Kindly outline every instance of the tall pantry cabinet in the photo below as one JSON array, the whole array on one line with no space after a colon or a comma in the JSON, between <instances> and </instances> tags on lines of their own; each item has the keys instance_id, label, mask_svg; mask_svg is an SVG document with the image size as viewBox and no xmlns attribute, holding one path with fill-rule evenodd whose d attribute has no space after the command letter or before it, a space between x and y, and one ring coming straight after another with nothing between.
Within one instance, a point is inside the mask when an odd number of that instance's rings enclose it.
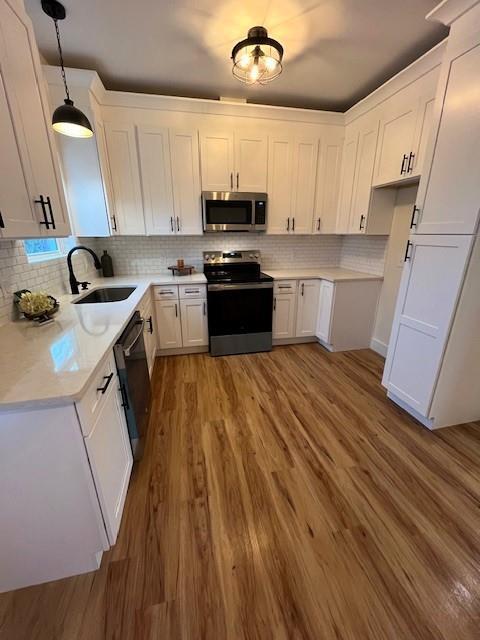
<instances>
[{"instance_id":1,"label":"tall pantry cabinet","mask_svg":"<svg viewBox=\"0 0 480 640\"><path fill-rule=\"evenodd\" d=\"M480 203L480 182L477 175L480 161L480 4L477 0L447 0L430 14L430 18L452 26L443 62L433 117L433 132L426 150L425 170L422 176L411 223L412 233L405 250L405 262L383 379L389 397L431 429L478 420L480 416L480 342L477 335L480 322L480 240L478 234Z\"/></svg>"}]
</instances>

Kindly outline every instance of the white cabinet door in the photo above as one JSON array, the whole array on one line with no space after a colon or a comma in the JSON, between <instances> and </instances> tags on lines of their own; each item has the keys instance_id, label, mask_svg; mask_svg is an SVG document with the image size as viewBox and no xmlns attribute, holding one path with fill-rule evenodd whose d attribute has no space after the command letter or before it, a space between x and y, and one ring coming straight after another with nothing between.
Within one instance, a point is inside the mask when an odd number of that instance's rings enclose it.
<instances>
[{"instance_id":1,"label":"white cabinet door","mask_svg":"<svg viewBox=\"0 0 480 640\"><path fill-rule=\"evenodd\" d=\"M364 233L367 225L367 219L369 211L372 187L372 182L377 144L379 123L378 117L371 119L362 119L358 142L358 150L356 158L356 166L351 210L349 224L349 229L351 233Z\"/></svg>"},{"instance_id":2,"label":"white cabinet door","mask_svg":"<svg viewBox=\"0 0 480 640\"><path fill-rule=\"evenodd\" d=\"M373 182L376 185L391 183L410 177L407 173L407 168L410 154L413 150L418 104L418 87L413 84L387 100L384 106L384 115L380 122L378 147L375 171Z\"/></svg>"},{"instance_id":3,"label":"white cabinet door","mask_svg":"<svg viewBox=\"0 0 480 640\"><path fill-rule=\"evenodd\" d=\"M183 343L183 347L204 346L208 345L208 331L207 308L207 303L205 299L189 299L180 301L181 313L181 319Z\"/></svg>"},{"instance_id":4,"label":"white cabinet door","mask_svg":"<svg viewBox=\"0 0 480 640\"><path fill-rule=\"evenodd\" d=\"M144 206L145 222L147 234L169 235L175 233L173 202L172 179L169 142L169 133L167 128L138 126L137 130Z\"/></svg>"},{"instance_id":5,"label":"white cabinet door","mask_svg":"<svg viewBox=\"0 0 480 640\"><path fill-rule=\"evenodd\" d=\"M178 300L166 300L162 302L156 302L155 306L157 325L157 332L158 344L160 349L178 348L182 347L182 335L180 313L180 308Z\"/></svg>"},{"instance_id":6,"label":"white cabinet door","mask_svg":"<svg viewBox=\"0 0 480 640\"><path fill-rule=\"evenodd\" d=\"M343 137L337 136L333 139L323 138L320 142L320 150L317 177L314 220L312 229L315 234L334 234L337 229L337 216L341 168L343 141Z\"/></svg>"},{"instance_id":7,"label":"white cabinet door","mask_svg":"<svg viewBox=\"0 0 480 640\"><path fill-rule=\"evenodd\" d=\"M36 220L49 223L49 230L44 224L36 229L26 223L25 219L19 218L20 227L28 228L37 235L64 236L70 234L70 226L53 141L53 134L50 130L51 125L46 110L48 106L42 85L43 80L36 45L30 23L27 17L15 12L5 1L0 0L0 59L1 79L6 96L30 197L30 208L35 207ZM43 211L40 204L35 203L40 195L49 200Z\"/></svg>"},{"instance_id":8,"label":"white cabinet door","mask_svg":"<svg viewBox=\"0 0 480 640\"><path fill-rule=\"evenodd\" d=\"M132 466L133 460L124 411L121 405L118 379L115 374L106 392L108 396L104 402L92 431L85 439L85 443L95 484L105 523L110 544L114 546L120 524Z\"/></svg>"},{"instance_id":9,"label":"white cabinet door","mask_svg":"<svg viewBox=\"0 0 480 640\"><path fill-rule=\"evenodd\" d=\"M329 344L331 340L331 322L333 306L334 292L334 283L325 280L320 281L319 297L318 314L316 332L316 337Z\"/></svg>"},{"instance_id":10,"label":"white cabinet door","mask_svg":"<svg viewBox=\"0 0 480 640\"><path fill-rule=\"evenodd\" d=\"M170 148L172 172L175 225L176 233L182 235L199 235L203 234L201 210L201 190L198 135L197 130L170 130Z\"/></svg>"},{"instance_id":11,"label":"white cabinet door","mask_svg":"<svg viewBox=\"0 0 480 640\"><path fill-rule=\"evenodd\" d=\"M296 295L291 293L281 294L282 293L274 295L273 316L273 339L280 339L291 338L295 336L295 322L296 300Z\"/></svg>"},{"instance_id":12,"label":"white cabinet door","mask_svg":"<svg viewBox=\"0 0 480 640\"><path fill-rule=\"evenodd\" d=\"M270 136L269 141L268 168L268 233L275 234L285 234L289 232L291 226L292 192L293 146L293 141L287 137Z\"/></svg>"},{"instance_id":13,"label":"white cabinet door","mask_svg":"<svg viewBox=\"0 0 480 640\"><path fill-rule=\"evenodd\" d=\"M343 151L340 191L338 206L337 225L336 233L348 233L354 186L356 162L359 136L357 130L347 130Z\"/></svg>"},{"instance_id":14,"label":"white cabinet door","mask_svg":"<svg viewBox=\"0 0 480 640\"><path fill-rule=\"evenodd\" d=\"M421 176L424 169L427 170L426 157L429 142L432 131L434 114L434 110L438 80L438 71L434 68L422 81L422 92L418 104L415 135L414 140L414 151L415 155L412 168L411 175L416 177Z\"/></svg>"},{"instance_id":15,"label":"white cabinet door","mask_svg":"<svg viewBox=\"0 0 480 640\"><path fill-rule=\"evenodd\" d=\"M471 248L472 238L467 236L414 236L410 237L409 257L404 265L384 372L383 383L389 391L422 415L427 417L445 345Z\"/></svg>"},{"instance_id":16,"label":"white cabinet door","mask_svg":"<svg viewBox=\"0 0 480 640\"><path fill-rule=\"evenodd\" d=\"M235 131L235 190L242 192L253 192L262 193L267 191L267 167L268 139L267 135L259 133L244 133Z\"/></svg>"},{"instance_id":17,"label":"white cabinet door","mask_svg":"<svg viewBox=\"0 0 480 640\"><path fill-rule=\"evenodd\" d=\"M149 374L152 375L155 360L157 343L156 332L157 334L156 325L156 321L153 303L149 302L146 307L142 311L142 316L145 320L144 331L144 338Z\"/></svg>"},{"instance_id":18,"label":"white cabinet door","mask_svg":"<svg viewBox=\"0 0 480 640\"><path fill-rule=\"evenodd\" d=\"M113 190L115 213L117 228L117 233L124 235L145 235L145 228L140 181L138 156L137 154L134 125L130 123L119 123L105 122L106 143Z\"/></svg>"},{"instance_id":19,"label":"white cabinet door","mask_svg":"<svg viewBox=\"0 0 480 640\"><path fill-rule=\"evenodd\" d=\"M293 187L292 218L291 231L300 234L311 233L314 215L316 179L318 150L318 139L302 138L298 138L295 142L293 168Z\"/></svg>"},{"instance_id":20,"label":"white cabinet door","mask_svg":"<svg viewBox=\"0 0 480 640\"><path fill-rule=\"evenodd\" d=\"M202 190L207 191L234 191L234 139L233 132L219 133L212 132L212 133L203 132L200 137L201 171Z\"/></svg>"},{"instance_id":21,"label":"white cabinet door","mask_svg":"<svg viewBox=\"0 0 480 640\"><path fill-rule=\"evenodd\" d=\"M296 332L296 337L303 337L314 336L316 332L317 322L318 306L320 283L318 280L301 280L299 284L297 299Z\"/></svg>"},{"instance_id":22,"label":"white cabinet door","mask_svg":"<svg viewBox=\"0 0 480 640\"><path fill-rule=\"evenodd\" d=\"M35 217L28 191L19 154L2 80L0 66L0 136L2 148L0 155L0 236L6 238L11 237L26 238L40 235L40 227Z\"/></svg>"},{"instance_id":23,"label":"white cabinet door","mask_svg":"<svg viewBox=\"0 0 480 640\"><path fill-rule=\"evenodd\" d=\"M448 71L445 91L438 99L444 103L436 127L435 138L432 142L433 161L430 171L422 176L417 200L420 211L420 220L416 230L416 234L473 234L477 228L480 205L480 181L479 177L480 155L480 44L468 47L474 43L465 42L463 51L452 52ZM475 38L478 43L478 33Z\"/></svg>"}]
</instances>

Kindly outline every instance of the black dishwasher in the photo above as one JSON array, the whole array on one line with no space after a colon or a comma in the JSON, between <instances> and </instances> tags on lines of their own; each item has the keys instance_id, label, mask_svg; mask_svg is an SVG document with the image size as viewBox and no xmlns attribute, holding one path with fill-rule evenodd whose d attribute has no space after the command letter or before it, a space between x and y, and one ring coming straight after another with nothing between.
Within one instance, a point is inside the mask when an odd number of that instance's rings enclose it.
<instances>
[{"instance_id":1,"label":"black dishwasher","mask_svg":"<svg viewBox=\"0 0 480 640\"><path fill-rule=\"evenodd\" d=\"M151 399L151 390L145 346L143 337L144 321L138 311L135 312L114 348L115 357L120 381L122 397L133 454L135 459L141 459L143 452L143 448L148 425Z\"/></svg>"}]
</instances>

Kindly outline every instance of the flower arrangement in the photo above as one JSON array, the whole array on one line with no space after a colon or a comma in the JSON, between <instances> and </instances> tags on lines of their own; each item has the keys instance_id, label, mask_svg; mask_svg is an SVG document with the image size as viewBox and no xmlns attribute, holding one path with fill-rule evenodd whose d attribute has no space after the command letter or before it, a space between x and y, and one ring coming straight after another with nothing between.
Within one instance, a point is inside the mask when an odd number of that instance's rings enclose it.
<instances>
[{"instance_id":1,"label":"flower arrangement","mask_svg":"<svg viewBox=\"0 0 480 640\"><path fill-rule=\"evenodd\" d=\"M35 320L41 323L49 320L54 313L58 310L59 304L56 299L44 292L32 292L28 290L20 291L17 299L18 307L27 319Z\"/></svg>"}]
</instances>

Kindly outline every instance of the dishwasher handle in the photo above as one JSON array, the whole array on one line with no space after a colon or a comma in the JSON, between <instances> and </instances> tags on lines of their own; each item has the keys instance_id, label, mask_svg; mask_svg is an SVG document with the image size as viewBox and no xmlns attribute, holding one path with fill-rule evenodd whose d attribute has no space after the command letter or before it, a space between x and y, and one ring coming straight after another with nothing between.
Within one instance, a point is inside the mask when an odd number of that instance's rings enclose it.
<instances>
[{"instance_id":1,"label":"dishwasher handle","mask_svg":"<svg viewBox=\"0 0 480 640\"><path fill-rule=\"evenodd\" d=\"M123 348L123 352L126 357L129 357L132 349L135 345L142 335L144 329L145 321L142 317L142 319L135 323L139 326L138 332L136 334L134 338L130 343L128 346L121 347Z\"/></svg>"}]
</instances>

